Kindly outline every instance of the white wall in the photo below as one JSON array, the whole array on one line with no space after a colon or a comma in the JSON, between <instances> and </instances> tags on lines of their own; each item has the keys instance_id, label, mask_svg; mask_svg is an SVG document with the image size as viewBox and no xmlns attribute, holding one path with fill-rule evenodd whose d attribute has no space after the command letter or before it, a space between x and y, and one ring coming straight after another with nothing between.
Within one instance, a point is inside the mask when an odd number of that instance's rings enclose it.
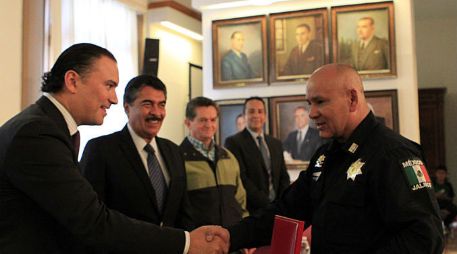
<instances>
[{"instance_id":1,"label":"white wall","mask_svg":"<svg viewBox=\"0 0 457 254\"><path fill-rule=\"evenodd\" d=\"M258 95L264 97L288 95L304 94L305 90L305 84L256 87L250 87L223 89L213 89L212 66L212 41L211 24L213 20L252 16L296 10L317 8L360 3L377 2L381 2L374 0L363 1L345 0L336 1L326 0L297 0L295 1L280 2L269 6L239 7L230 9L214 10L203 10L202 21L202 30L204 38L203 45L204 87L203 89L204 95L217 100L224 99L245 98L251 96ZM412 0L394 0L395 16L396 46L397 66L397 78L370 80L364 80L365 90L374 90L397 89L398 93L400 128L401 134L415 141L419 142L418 100L417 89L416 66L413 24L412 13ZM194 0L192 4L196 7L201 7L208 1L202 0Z\"/></svg>"},{"instance_id":2,"label":"white wall","mask_svg":"<svg viewBox=\"0 0 457 254\"><path fill-rule=\"evenodd\" d=\"M194 40L174 32L165 28L158 23L153 21L155 17L150 17L152 11L148 11L149 18L146 35L150 38L160 39L158 76L165 84L168 92L166 109L167 113L164 123L161 128L159 135L161 137L167 138L178 144L180 144L185 136L186 131L184 126L185 108L188 101L189 85L189 63L200 65L202 64L202 47L200 42Z\"/></svg>"},{"instance_id":3,"label":"white wall","mask_svg":"<svg viewBox=\"0 0 457 254\"><path fill-rule=\"evenodd\" d=\"M1 58L0 65L0 100L1 104L0 111L0 126L14 115L20 111L21 107L21 90L22 82L21 83L22 60L22 1L0 0L0 33L2 37L0 41L0 54Z\"/></svg>"},{"instance_id":4,"label":"white wall","mask_svg":"<svg viewBox=\"0 0 457 254\"><path fill-rule=\"evenodd\" d=\"M416 29L417 57L418 79L419 88L444 87L448 90L445 96L444 112L445 114L445 131L446 163L450 173L450 177L454 186L457 186L457 118L454 111L457 107L457 5L457 1L453 0L441 0L439 5L432 1L426 0L414 0Z\"/></svg>"}]
</instances>

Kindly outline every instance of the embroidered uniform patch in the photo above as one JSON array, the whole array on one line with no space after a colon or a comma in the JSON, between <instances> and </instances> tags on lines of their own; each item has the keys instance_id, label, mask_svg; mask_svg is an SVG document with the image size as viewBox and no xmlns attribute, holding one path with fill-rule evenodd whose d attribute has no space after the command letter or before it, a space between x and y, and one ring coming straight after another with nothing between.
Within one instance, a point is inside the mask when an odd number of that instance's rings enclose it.
<instances>
[{"instance_id":1,"label":"embroidered uniform patch","mask_svg":"<svg viewBox=\"0 0 457 254\"><path fill-rule=\"evenodd\" d=\"M408 160L404 162L403 161L402 165L404 169L409 183L411 188L413 191L427 187L427 188L431 188L432 187L430 179L427 171L425 167L425 166L421 160Z\"/></svg>"}]
</instances>

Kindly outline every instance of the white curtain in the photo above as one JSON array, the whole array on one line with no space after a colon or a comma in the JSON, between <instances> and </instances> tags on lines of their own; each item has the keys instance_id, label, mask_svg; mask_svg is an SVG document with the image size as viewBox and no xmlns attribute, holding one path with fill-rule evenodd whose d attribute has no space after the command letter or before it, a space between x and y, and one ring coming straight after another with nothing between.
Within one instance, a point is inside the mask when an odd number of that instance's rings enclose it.
<instances>
[{"instance_id":1,"label":"white curtain","mask_svg":"<svg viewBox=\"0 0 457 254\"><path fill-rule=\"evenodd\" d=\"M102 126L80 126L81 141L80 156L87 141L95 137L108 134L123 128L127 121L122 104L125 85L130 79L138 74L137 20L135 11L130 9L129 7L114 0L62 0L62 46L63 50L75 43L88 42L107 48L116 57L118 65L120 78L120 82L116 91L118 98L118 104L111 106Z\"/></svg>"}]
</instances>

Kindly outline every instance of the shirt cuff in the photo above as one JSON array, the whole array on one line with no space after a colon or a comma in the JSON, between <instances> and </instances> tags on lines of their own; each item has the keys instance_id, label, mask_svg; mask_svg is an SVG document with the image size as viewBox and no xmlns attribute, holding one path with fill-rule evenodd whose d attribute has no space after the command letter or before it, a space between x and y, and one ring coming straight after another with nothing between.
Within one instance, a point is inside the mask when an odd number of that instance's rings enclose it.
<instances>
[{"instance_id":1,"label":"shirt cuff","mask_svg":"<svg viewBox=\"0 0 457 254\"><path fill-rule=\"evenodd\" d=\"M185 245L184 249L183 254L187 254L189 250L190 244L190 235L188 231L184 231L185 235Z\"/></svg>"}]
</instances>

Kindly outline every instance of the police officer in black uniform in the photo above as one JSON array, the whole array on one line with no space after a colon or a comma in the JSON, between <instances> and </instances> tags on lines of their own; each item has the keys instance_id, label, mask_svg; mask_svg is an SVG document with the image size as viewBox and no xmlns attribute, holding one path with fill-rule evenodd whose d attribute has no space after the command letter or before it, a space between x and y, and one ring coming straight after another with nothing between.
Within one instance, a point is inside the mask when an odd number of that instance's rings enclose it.
<instances>
[{"instance_id":1,"label":"police officer in black uniform","mask_svg":"<svg viewBox=\"0 0 457 254\"><path fill-rule=\"evenodd\" d=\"M308 225L312 225L312 235L311 254L346 253L425 253L442 254L444 246L442 225L437 204L424 162L422 151L419 145L399 135L378 122L368 108L364 95L362 82L357 72L348 65L330 64L318 69L310 78L307 88L307 100L310 105L310 118L316 122L321 138L333 138L331 142L319 148L311 160L307 171L301 173L297 181L290 186L279 200L261 213L244 219L240 224L229 228L231 235L231 248L252 247L270 244L274 215L278 214L302 220Z\"/></svg>"}]
</instances>

